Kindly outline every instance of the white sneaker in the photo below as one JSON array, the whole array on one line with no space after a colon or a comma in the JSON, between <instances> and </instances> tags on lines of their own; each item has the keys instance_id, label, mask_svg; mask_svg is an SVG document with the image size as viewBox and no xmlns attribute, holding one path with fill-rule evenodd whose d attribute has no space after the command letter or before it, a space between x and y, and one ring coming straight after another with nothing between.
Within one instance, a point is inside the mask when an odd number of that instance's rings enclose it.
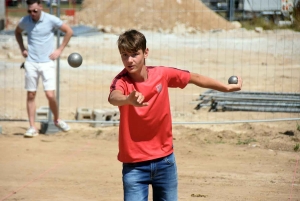
<instances>
[{"instance_id":1,"label":"white sneaker","mask_svg":"<svg viewBox=\"0 0 300 201\"><path fill-rule=\"evenodd\" d=\"M25 132L24 137L35 137L39 135L38 131L34 128L32 127L31 127Z\"/></svg>"},{"instance_id":2,"label":"white sneaker","mask_svg":"<svg viewBox=\"0 0 300 201\"><path fill-rule=\"evenodd\" d=\"M70 129L69 125L65 122L61 120L58 120L57 124L56 122L55 125L63 131L66 132L70 130Z\"/></svg>"}]
</instances>

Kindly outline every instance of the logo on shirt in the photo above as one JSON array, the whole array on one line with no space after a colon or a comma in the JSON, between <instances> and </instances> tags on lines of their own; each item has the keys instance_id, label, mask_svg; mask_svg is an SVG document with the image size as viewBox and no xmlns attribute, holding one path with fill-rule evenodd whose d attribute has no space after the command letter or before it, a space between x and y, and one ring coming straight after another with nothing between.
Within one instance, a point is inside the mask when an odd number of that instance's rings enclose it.
<instances>
[{"instance_id":1,"label":"logo on shirt","mask_svg":"<svg viewBox=\"0 0 300 201\"><path fill-rule=\"evenodd\" d=\"M157 92L160 93L162 89L162 84L158 84L156 87Z\"/></svg>"}]
</instances>

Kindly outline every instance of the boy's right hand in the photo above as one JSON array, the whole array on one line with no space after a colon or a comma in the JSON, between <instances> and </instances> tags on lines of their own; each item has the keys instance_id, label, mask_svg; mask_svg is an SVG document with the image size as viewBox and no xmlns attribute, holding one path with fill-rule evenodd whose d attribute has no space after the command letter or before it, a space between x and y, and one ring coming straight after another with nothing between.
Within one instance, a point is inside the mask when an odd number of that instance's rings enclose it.
<instances>
[{"instance_id":1,"label":"boy's right hand","mask_svg":"<svg viewBox=\"0 0 300 201\"><path fill-rule=\"evenodd\" d=\"M132 91L127 97L127 99L129 103L130 104L134 106L139 107L148 106L149 104L148 102L144 102L145 97L144 96L142 93L136 91Z\"/></svg>"}]
</instances>

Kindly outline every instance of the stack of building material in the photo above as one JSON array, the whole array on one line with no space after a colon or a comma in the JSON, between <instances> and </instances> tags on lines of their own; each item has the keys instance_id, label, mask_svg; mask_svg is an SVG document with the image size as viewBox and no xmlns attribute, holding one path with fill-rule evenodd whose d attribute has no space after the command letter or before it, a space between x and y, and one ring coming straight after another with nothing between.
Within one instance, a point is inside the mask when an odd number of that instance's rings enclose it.
<instances>
[{"instance_id":1,"label":"stack of building material","mask_svg":"<svg viewBox=\"0 0 300 201\"><path fill-rule=\"evenodd\" d=\"M119 109L117 108L107 108L101 109L83 108L77 108L75 118L77 121L78 122L84 122L87 120L91 120L91 124L93 127L108 126L112 126L117 125L119 124L120 116Z\"/></svg>"},{"instance_id":2,"label":"stack of building material","mask_svg":"<svg viewBox=\"0 0 300 201\"><path fill-rule=\"evenodd\" d=\"M195 109L199 109L205 107L210 107L209 111L247 111L270 112L277 112L296 113L300 113L300 93L286 93L254 92L250 92L244 91L225 93L212 90L209 90L200 95L198 100L200 101L197 105Z\"/></svg>"}]
</instances>

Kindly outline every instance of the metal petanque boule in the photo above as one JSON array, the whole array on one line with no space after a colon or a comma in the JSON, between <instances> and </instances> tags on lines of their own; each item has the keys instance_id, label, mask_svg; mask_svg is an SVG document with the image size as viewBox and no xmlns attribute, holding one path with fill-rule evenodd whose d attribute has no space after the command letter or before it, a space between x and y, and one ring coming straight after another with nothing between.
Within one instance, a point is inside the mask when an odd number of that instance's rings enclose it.
<instances>
[{"instance_id":1,"label":"metal petanque boule","mask_svg":"<svg viewBox=\"0 0 300 201\"><path fill-rule=\"evenodd\" d=\"M83 60L81 55L78 53L73 53L69 55L68 58L68 62L70 66L75 68L79 67L82 63Z\"/></svg>"},{"instance_id":2,"label":"metal petanque boule","mask_svg":"<svg viewBox=\"0 0 300 201\"><path fill-rule=\"evenodd\" d=\"M228 83L231 84L237 84L238 83L238 79L237 76L232 76L228 79Z\"/></svg>"}]
</instances>

